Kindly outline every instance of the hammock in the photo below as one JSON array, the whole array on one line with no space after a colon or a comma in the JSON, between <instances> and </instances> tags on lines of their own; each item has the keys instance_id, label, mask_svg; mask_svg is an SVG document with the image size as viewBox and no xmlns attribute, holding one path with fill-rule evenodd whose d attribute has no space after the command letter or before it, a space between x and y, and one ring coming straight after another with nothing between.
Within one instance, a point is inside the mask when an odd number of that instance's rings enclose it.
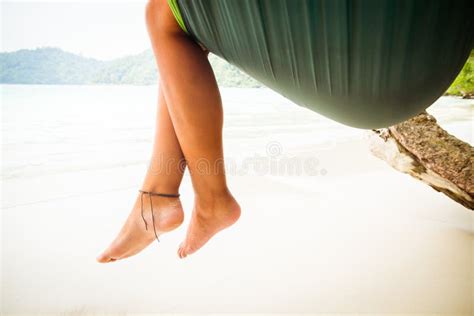
<instances>
[{"instance_id":1,"label":"hammock","mask_svg":"<svg viewBox=\"0 0 474 316\"><path fill-rule=\"evenodd\" d=\"M167 0L181 28L195 40L209 50L297 104L308 108L343 124L361 128L378 128L396 124L420 113L444 93L463 66L474 44L474 1L469 0L254 0Z\"/></svg>"}]
</instances>

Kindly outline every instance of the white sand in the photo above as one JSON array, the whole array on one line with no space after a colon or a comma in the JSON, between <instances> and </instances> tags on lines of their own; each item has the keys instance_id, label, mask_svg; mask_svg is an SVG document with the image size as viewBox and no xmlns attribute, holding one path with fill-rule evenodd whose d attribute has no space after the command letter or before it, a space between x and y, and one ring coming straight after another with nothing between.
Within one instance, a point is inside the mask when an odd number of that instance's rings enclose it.
<instances>
[{"instance_id":1,"label":"white sand","mask_svg":"<svg viewBox=\"0 0 474 316\"><path fill-rule=\"evenodd\" d=\"M65 314L112 313L276 313L409 313L473 315L473 249L474 218L471 212L409 176L398 173L371 155L363 139L335 143L330 146L286 143L287 136L274 136L285 153L302 159L312 153L319 161L319 168L327 171L327 175L307 176L235 174L229 176L230 187L244 209L241 220L233 227L217 236L196 254L183 260L177 258L176 250L185 233L193 198L187 175L181 191L186 213L186 223L176 231L161 237L161 243L154 243L140 255L125 261L104 265L96 263L95 258L111 241L128 215L146 166L143 162L121 166L115 164L53 172L3 179L2 239L2 310L6 313L61 313ZM251 154L235 147L239 142L230 137L225 149L235 156ZM264 137L254 145L264 150L268 141Z\"/></svg>"}]
</instances>

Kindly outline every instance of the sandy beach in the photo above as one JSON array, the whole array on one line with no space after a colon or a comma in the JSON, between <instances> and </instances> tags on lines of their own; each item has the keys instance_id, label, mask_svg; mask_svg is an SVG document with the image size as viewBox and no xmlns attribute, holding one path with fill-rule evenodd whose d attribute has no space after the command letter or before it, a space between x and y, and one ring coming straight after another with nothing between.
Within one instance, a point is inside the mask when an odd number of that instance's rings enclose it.
<instances>
[{"instance_id":1,"label":"sandy beach","mask_svg":"<svg viewBox=\"0 0 474 316\"><path fill-rule=\"evenodd\" d=\"M344 127L296 106L267 90L254 91L229 89L222 91L226 114L225 145L230 187L243 208L242 217L236 225L218 235L196 254L181 261L175 252L185 235L193 200L189 174L185 176L181 191L186 217L184 225L173 232L163 236L138 256L108 265L97 264L95 257L115 236L129 213L147 167L153 127L155 88L128 87L128 93L119 87L67 88L36 87L34 92L4 86L2 192L2 313L60 313L64 315L164 313L312 313L471 315L474 311L474 216L472 212L409 176L401 174L370 154L366 131ZM452 104L454 118L433 107L453 133L472 140L472 129L466 128L465 111L472 111L472 105L448 98L438 102ZM74 92L74 102L61 109ZM32 105L50 112L37 111L31 114ZM288 169L289 159L296 164Z\"/></svg>"}]
</instances>

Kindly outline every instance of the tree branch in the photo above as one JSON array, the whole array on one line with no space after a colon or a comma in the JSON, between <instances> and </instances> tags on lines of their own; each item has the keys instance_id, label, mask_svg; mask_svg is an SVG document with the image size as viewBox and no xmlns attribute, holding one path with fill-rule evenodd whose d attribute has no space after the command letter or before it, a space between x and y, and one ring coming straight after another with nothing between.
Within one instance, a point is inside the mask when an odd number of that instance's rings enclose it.
<instances>
[{"instance_id":1,"label":"tree branch","mask_svg":"<svg viewBox=\"0 0 474 316\"><path fill-rule=\"evenodd\" d=\"M370 149L375 156L384 160L397 170L408 174L428 184L436 190L445 194L457 202L472 210L474 209L474 173L473 169L474 157L474 151L473 147L448 133L439 126L435 118L424 111L415 117L399 124L386 128L374 130L371 140Z\"/></svg>"}]
</instances>

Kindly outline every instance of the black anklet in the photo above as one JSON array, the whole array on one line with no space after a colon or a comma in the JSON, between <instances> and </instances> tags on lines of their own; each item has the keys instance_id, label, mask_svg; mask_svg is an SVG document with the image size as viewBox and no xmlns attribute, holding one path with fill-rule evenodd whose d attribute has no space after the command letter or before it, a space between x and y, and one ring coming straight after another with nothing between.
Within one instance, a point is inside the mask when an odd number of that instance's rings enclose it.
<instances>
[{"instance_id":1,"label":"black anklet","mask_svg":"<svg viewBox=\"0 0 474 316\"><path fill-rule=\"evenodd\" d=\"M177 198L181 195L179 194L175 194L157 193L148 191L140 190L139 191L141 194L140 198L141 200L141 215L143 220L145 224L145 229L148 230L147 226L148 226L146 221L144 217L143 200L143 196L144 194L148 194L150 202L150 206L151 210L153 227L155 236L157 241L160 242L160 241L156 232L154 217L153 207L152 202L152 196L157 196L171 198Z\"/></svg>"}]
</instances>

